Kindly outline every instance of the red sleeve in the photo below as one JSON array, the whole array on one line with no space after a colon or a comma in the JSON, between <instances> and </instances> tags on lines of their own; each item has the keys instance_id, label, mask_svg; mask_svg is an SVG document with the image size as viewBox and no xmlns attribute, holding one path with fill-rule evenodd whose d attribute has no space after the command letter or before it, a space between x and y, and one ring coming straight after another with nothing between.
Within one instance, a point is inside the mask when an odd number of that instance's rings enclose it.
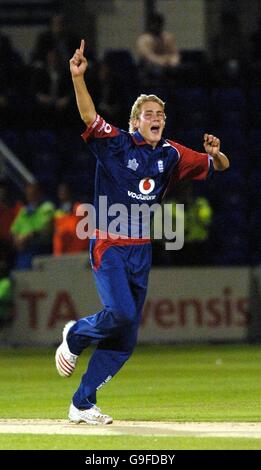
<instances>
[{"instance_id":1,"label":"red sleeve","mask_svg":"<svg viewBox=\"0 0 261 470\"><path fill-rule=\"evenodd\" d=\"M171 181L174 183L185 179L202 180L207 178L209 172L212 168L211 157L207 154L198 152L186 147L172 141L168 141L178 150L180 157L178 162L174 169L173 176L172 174Z\"/></svg>"},{"instance_id":2,"label":"red sleeve","mask_svg":"<svg viewBox=\"0 0 261 470\"><path fill-rule=\"evenodd\" d=\"M82 135L81 135L85 142L87 142L91 137L94 138L106 138L115 137L119 135L120 133L118 129L114 126L106 122L102 117L97 114L95 121L89 126L88 125L85 131Z\"/></svg>"}]
</instances>

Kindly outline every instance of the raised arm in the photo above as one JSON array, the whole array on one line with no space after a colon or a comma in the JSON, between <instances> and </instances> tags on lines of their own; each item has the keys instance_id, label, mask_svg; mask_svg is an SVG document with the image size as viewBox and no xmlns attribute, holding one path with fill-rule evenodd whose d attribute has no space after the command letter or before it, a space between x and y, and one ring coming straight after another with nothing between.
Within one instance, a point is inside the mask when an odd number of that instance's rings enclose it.
<instances>
[{"instance_id":1,"label":"raised arm","mask_svg":"<svg viewBox=\"0 0 261 470\"><path fill-rule=\"evenodd\" d=\"M204 146L206 153L208 153L211 157L212 155L213 161L214 169L218 171L223 171L228 168L229 168L229 161L225 154L220 151L220 139L210 134L204 134Z\"/></svg>"},{"instance_id":2,"label":"raised arm","mask_svg":"<svg viewBox=\"0 0 261 470\"><path fill-rule=\"evenodd\" d=\"M70 69L72 77L73 84L75 92L78 109L82 120L88 125L92 124L95 120L96 116L96 111L95 106L89 93L87 89L86 84L84 78L84 74L88 66L87 60L84 56L85 41L82 38L80 48L76 50L73 56L70 61Z\"/></svg>"}]
</instances>

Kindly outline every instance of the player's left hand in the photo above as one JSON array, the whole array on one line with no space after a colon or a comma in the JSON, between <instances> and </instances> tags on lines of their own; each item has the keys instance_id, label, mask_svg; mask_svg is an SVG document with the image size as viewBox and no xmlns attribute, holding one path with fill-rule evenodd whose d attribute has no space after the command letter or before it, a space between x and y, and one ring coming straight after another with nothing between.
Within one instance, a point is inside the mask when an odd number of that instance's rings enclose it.
<instances>
[{"instance_id":1,"label":"player's left hand","mask_svg":"<svg viewBox=\"0 0 261 470\"><path fill-rule=\"evenodd\" d=\"M220 139L219 139L213 135L209 134L204 134L204 148L206 152L207 153L211 156L213 157L219 154L220 150Z\"/></svg>"}]
</instances>

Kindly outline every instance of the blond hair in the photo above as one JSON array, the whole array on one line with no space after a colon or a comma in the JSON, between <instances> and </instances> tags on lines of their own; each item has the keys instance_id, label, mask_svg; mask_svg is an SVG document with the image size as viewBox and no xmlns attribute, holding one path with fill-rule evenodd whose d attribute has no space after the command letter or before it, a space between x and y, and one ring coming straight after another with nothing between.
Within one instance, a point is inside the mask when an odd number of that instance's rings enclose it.
<instances>
[{"instance_id":1,"label":"blond hair","mask_svg":"<svg viewBox=\"0 0 261 470\"><path fill-rule=\"evenodd\" d=\"M155 95L151 94L152 95L141 94L136 100L133 105L131 110L129 122L129 132L132 133L136 131L137 127L134 126L133 122L134 120L139 118L141 111L142 105L146 102L152 101L157 103L162 107L164 112L165 106L165 102L163 102L160 98ZM166 118L165 114L164 117Z\"/></svg>"}]
</instances>

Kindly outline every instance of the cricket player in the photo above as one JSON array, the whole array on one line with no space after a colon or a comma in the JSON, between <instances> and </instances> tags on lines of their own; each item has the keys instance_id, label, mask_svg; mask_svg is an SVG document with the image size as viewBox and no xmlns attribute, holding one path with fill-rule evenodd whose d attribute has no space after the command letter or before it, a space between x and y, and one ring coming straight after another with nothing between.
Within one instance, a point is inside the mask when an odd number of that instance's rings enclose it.
<instances>
[{"instance_id":1,"label":"cricket player","mask_svg":"<svg viewBox=\"0 0 261 470\"><path fill-rule=\"evenodd\" d=\"M82 136L97 160L95 196L95 207L98 211L99 196L107 196L108 206L119 202L129 208L131 204L145 204L151 205L161 200L168 187L183 179L205 180L214 170L222 171L229 167L229 160L220 150L220 140L213 135L205 134L203 142L205 153L199 153L172 141L162 138L166 118L163 101L155 95L140 95L132 107L129 124L129 132L118 129L98 115L84 80L84 74L89 64L84 55L84 40L83 40L70 61L70 69L78 107L80 115L87 127ZM69 411L69 420L76 423L83 422L90 424L112 424L112 418L102 412L96 405L96 391L105 384L117 373L133 352L146 294L151 263L151 240L140 235L140 227L134 227L134 234L127 226L124 236L115 239L112 233L106 233L97 225L95 238L91 240L90 256L97 289L104 308L99 312L69 323L64 327L62 343L56 351L56 365L59 375L69 378L75 369L77 358L88 345L94 343L98 345L90 359L86 373L82 377L81 382L72 399ZM129 217L127 225L132 222Z\"/></svg>"}]
</instances>

